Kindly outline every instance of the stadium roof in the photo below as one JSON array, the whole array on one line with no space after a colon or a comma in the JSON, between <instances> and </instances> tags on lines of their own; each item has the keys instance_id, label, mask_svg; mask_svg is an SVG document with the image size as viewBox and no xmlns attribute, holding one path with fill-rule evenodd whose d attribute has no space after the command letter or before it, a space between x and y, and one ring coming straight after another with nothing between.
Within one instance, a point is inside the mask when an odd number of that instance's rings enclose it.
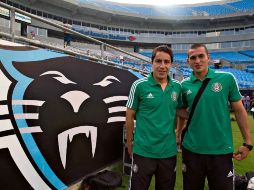
<instances>
[{"instance_id":1,"label":"stadium roof","mask_svg":"<svg viewBox=\"0 0 254 190\"><path fill-rule=\"evenodd\" d=\"M90 7L99 10L103 12L108 12L114 15L122 15L142 18L147 19L186 19L190 19L202 17L202 19L220 17L220 16L225 17L226 15L230 17L235 16L239 16L249 14L253 15L254 7L254 0L155 0L157 1L151 0L77 0L80 4L80 6ZM172 2L186 3L184 4L172 4ZM171 5L167 4L171 2ZM144 4L138 4L140 3L146 3Z\"/></svg>"},{"instance_id":2,"label":"stadium roof","mask_svg":"<svg viewBox=\"0 0 254 190\"><path fill-rule=\"evenodd\" d=\"M138 4L147 5L162 6L167 5L186 4L184 5L191 4L195 4L204 3L213 2L226 1L224 0L177 0L179 1L170 0L164 1L166 0L155 0L157 1L151 0L106 0L104 1L109 1L114 2L128 4Z\"/></svg>"}]
</instances>

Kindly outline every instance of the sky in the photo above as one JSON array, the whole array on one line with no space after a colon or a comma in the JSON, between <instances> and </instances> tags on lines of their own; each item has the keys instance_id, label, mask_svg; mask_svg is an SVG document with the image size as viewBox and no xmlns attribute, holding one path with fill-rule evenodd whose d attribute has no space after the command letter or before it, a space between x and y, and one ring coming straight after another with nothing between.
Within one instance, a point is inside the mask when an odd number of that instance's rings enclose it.
<instances>
[{"instance_id":1,"label":"sky","mask_svg":"<svg viewBox=\"0 0 254 190\"><path fill-rule=\"evenodd\" d=\"M105 1L109 1L121 3L138 4L146 4L160 6L168 5L185 4L190 4L203 3L207 2L222 1L220 0L107 0Z\"/></svg>"}]
</instances>

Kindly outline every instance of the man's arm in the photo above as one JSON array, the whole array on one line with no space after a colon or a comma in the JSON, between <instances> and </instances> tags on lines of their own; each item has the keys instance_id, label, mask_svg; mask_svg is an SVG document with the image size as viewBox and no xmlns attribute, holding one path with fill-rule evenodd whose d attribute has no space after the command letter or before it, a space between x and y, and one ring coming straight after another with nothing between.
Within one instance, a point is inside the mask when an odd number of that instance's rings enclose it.
<instances>
[{"instance_id":1,"label":"man's arm","mask_svg":"<svg viewBox=\"0 0 254 190\"><path fill-rule=\"evenodd\" d=\"M176 115L178 116L182 118L182 119L186 119L186 121L189 117L189 111L188 113L187 108L179 108L178 110L177 108Z\"/></svg>"},{"instance_id":2,"label":"man's arm","mask_svg":"<svg viewBox=\"0 0 254 190\"><path fill-rule=\"evenodd\" d=\"M128 152L131 157L132 155L132 148L133 134L134 126L134 122L136 111L129 108L127 108L126 115L126 134L127 142Z\"/></svg>"},{"instance_id":3,"label":"man's arm","mask_svg":"<svg viewBox=\"0 0 254 190\"><path fill-rule=\"evenodd\" d=\"M188 120L189 112L188 114L187 109L180 108L182 109L178 109L177 112L177 121L176 136L176 140L177 144L181 144L181 139L182 131L186 124L187 118Z\"/></svg>"},{"instance_id":4,"label":"man's arm","mask_svg":"<svg viewBox=\"0 0 254 190\"><path fill-rule=\"evenodd\" d=\"M248 116L246 111L245 108L244 108L241 100L240 100L236 102L231 102L231 105L234 111L237 123L240 129L243 139L246 144L251 144L250 130L250 126L248 120ZM234 154L234 158L237 160L242 160L246 158L249 152L249 150L248 148L244 146L240 146L237 152L235 153Z\"/></svg>"}]
</instances>

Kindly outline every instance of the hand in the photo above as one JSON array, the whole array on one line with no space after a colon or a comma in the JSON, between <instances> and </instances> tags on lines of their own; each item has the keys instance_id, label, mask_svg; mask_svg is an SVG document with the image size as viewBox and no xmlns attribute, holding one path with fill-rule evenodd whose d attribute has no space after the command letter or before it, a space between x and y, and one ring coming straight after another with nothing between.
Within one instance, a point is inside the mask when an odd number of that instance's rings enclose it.
<instances>
[{"instance_id":1,"label":"hand","mask_svg":"<svg viewBox=\"0 0 254 190\"><path fill-rule=\"evenodd\" d=\"M240 161L244 159L248 156L249 150L248 148L244 146L240 146L237 152L233 153L233 158L239 161Z\"/></svg>"},{"instance_id":2,"label":"hand","mask_svg":"<svg viewBox=\"0 0 254 190\"><path fill-rule=\"evenodd\" d=\"M129 153L130 158L132 158L132 142L128 143L127 141L128 154Z\"/></svg>"},{"instance_id":3,"label":"hand","mask_svg":"<svg viewBox=\"0 0 254 190\"><path fill-rule=\"evenodd\" d=\"M178 116L187 120L189 117L189 111L188 113L187 109L184 109L180 108L182 109L177 109L176 113L177 115Z\"/></svg>"},{"instance_id":4,"label":"hand","mask_svg":"<svg viewBox=\"0 0 254 190\"><path fill-rule=\"evenodd\" d=\"M180 145L181 143L181 132L180 134L177 130L176 133L176 143Z\"/></svg>"}]
</instances>

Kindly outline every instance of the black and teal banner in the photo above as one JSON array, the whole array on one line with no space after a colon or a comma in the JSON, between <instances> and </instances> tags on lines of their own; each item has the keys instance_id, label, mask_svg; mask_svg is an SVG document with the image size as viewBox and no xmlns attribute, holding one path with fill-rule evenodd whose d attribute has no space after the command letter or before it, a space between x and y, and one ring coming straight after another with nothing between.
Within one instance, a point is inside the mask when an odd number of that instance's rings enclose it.
<instances>
[{"instance_id":1,"label":"black and teal banner","mask_svg":"<svg viewBox=\"0 0 254 190\"><path fill-rule=\"evenodd\" d=\"M86 175L103 168L118 160L122 159L122 132L125 119L126 103L131 85L139 77L129 71L85 60L78 59L56 52L22 46L0 46L0 187L6 190L21 189L27 190L32 189L40 190L53 189L65 189L70 185Z\"/></svg>"}]
</instances>

